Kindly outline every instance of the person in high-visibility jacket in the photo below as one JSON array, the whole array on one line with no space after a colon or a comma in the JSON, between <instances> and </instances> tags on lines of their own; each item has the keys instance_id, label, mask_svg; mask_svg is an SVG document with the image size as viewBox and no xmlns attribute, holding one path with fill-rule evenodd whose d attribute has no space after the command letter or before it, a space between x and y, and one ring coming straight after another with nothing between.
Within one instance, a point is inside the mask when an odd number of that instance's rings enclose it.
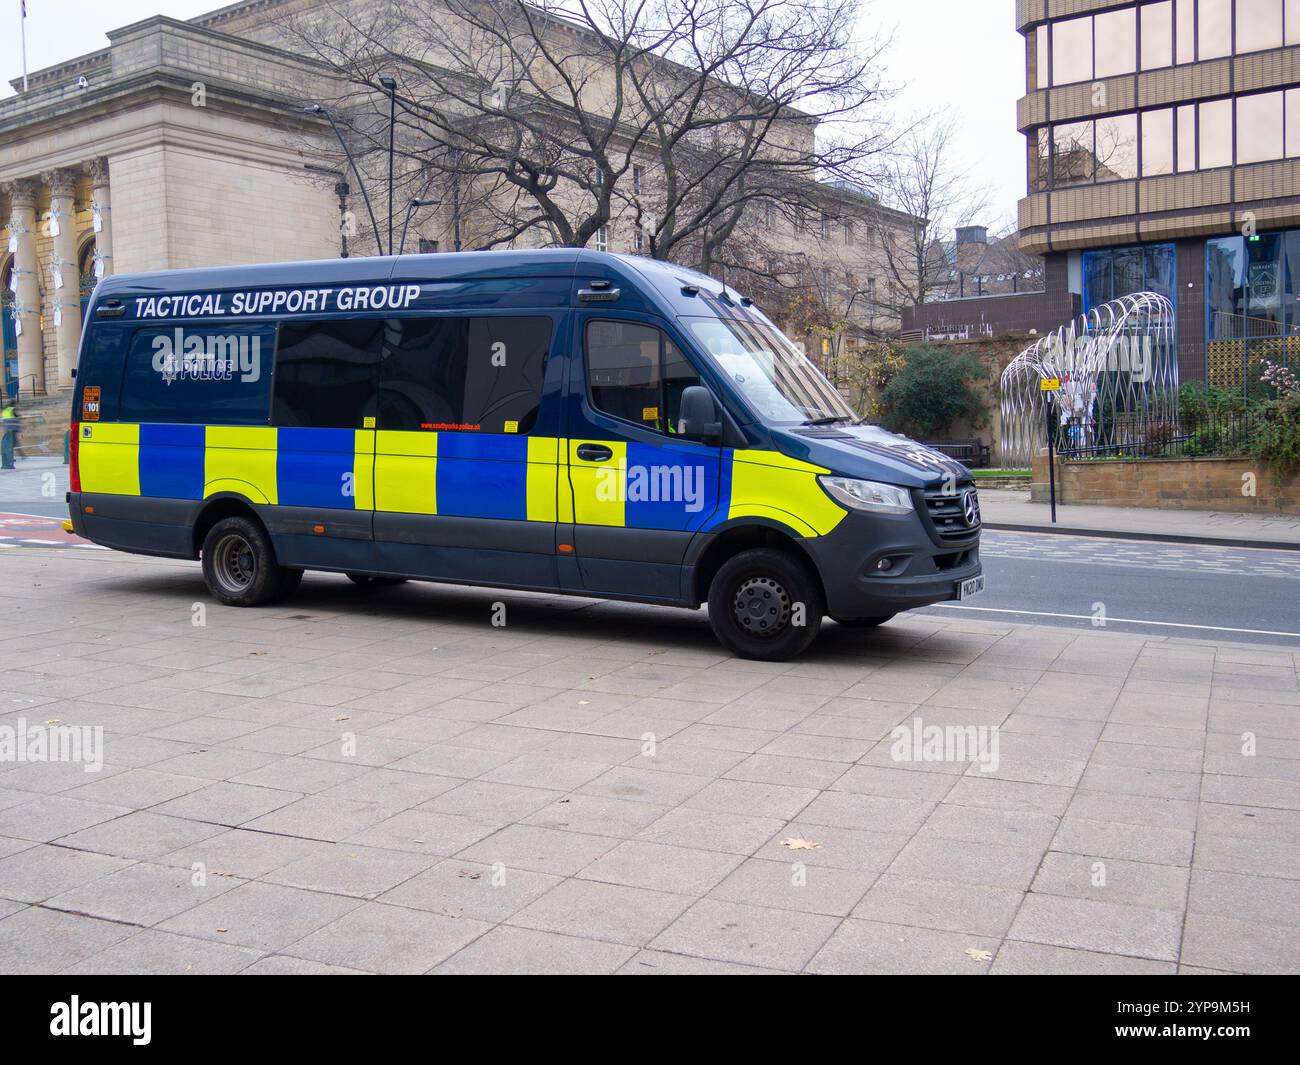
<instances>
[{"instance_id":1,"label":"person in high-visibility jacket","mask_svg":"<svg viewBox=\"0 0 1300 1065\"><path fill-rule=\"evenodd\" d=\"M16 401L12 401L0 411L0 469L10 470L15 468L14 455L19 424L16 406Z\"/></svg>"}]
</instances>

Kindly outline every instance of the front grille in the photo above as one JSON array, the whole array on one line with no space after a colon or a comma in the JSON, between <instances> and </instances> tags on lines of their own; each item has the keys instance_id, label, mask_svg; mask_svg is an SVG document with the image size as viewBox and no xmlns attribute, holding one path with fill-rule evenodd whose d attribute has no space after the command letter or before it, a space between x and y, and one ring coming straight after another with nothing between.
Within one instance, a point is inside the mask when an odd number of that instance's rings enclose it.
<instances>
[{"instance_id":1,"label":"front grille","mask_svg":"<svg viewBox=\"0 0 1300 1065\"><path fill-rule=\"evenodd\" d=\"M966 541L978 534L981 524L978 514L978 498L975 494L976 514L974 524L968 523L966 516L965 503L967 493L975 493L973 481L956 484L955 491L945 492L941 485L926 489L923 493L924 513L928 526L940 542L947 543Z\"/></svg>"}]
</instances>

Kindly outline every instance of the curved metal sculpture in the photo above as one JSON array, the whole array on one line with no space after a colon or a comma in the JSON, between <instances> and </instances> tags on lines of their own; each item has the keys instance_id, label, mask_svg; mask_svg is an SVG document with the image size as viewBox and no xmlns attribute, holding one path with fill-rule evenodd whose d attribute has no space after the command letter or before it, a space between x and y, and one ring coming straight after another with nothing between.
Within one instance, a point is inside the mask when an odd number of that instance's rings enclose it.
<instances>
[{"instance_id":1,"label":"curved metal sculpture","mask_svg":"<svg viewBox=\"0 0 1300 1065\"><path fill-rule=\"evenodd\" d=\"M1010 362L1001 376L1001 453L1003 466L1026 466L1046 441L1046 400L1039 381L1056 378L1062 383L1055 394L1058 423L1057 446L1064 454L1101 454L1120 451L1151 433L1164 433L1177 421L1179 376L1174 340L1174 312L1171 300L1157 293L1139 292L1103 304L1040 339Z\"/></svg>"}]
</instances>

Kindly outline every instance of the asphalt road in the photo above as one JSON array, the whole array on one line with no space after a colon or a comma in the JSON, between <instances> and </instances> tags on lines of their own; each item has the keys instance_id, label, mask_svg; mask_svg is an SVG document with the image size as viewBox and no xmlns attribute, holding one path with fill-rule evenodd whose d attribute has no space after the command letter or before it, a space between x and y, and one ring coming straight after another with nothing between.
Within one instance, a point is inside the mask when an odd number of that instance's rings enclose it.
<instances>
[{"instance_id":1,"label":"asphalt road","mask_svg":"<svg viewBox=\"0 0 1300 1065\"><path fill-rule=\"evenodd\" d=\"M942 604L926 611L949 618L967 615L976 619L1137 632L1152 635L1300 647L1300 552L1171 544L1030 533L986 532L981 542L988 590L967 603ZM0 474L0 512L65 518L66 468L55 466ZM7 529L0 513L0 542L39 548L42 539L67 539L56 530L32 528L11 518Z\"/></svg>"},{"instance_id":2,"label":"asphalt road","mask_svg":"<svg viewBox=\"0 0 1300 1065\"><path fill-rule=\"evenodd\" d=\"M1198 639L1210 639L1300 647L1300 552L1229 548L1026 533L986 532L982 539L981 553L987 578L987 591L966 603L941 604L926 611L951 618L963 614L983 620L1003 619L1021 624L1037 623Z\"/></svg>"}]
</instances>

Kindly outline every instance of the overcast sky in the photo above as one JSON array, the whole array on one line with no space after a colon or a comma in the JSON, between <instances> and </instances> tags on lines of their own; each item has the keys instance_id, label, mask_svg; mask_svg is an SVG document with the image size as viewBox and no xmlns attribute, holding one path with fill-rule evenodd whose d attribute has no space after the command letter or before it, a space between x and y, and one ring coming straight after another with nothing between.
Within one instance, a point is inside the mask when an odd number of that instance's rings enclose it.
<instances>
[{"instance_id":1,"label":"overcast sky","mask_svg":"<svg viewBox=\"0 0 1300 1065\"><path fill-rule=\"evenodd\" d=\"M889 81L905 87L893 104L902 115L918 112L953 111L961 118L960 163L994 189L988 224L997 229L1014 221L1016 201L1025 193L1024 138L1015 130L1015 102L1024 92L1023 40L1014 29L1014 0L867 0L866 20L896 33L887 59ZM182 20L226 5L219 0L29 0L26 27L28 69L34 71L107 46L106 32L160 12ZM0 71L4 74L0 97L11 95L8 79L21 74L19 0L0 0Z\"/></svg>"}]
</instances>

